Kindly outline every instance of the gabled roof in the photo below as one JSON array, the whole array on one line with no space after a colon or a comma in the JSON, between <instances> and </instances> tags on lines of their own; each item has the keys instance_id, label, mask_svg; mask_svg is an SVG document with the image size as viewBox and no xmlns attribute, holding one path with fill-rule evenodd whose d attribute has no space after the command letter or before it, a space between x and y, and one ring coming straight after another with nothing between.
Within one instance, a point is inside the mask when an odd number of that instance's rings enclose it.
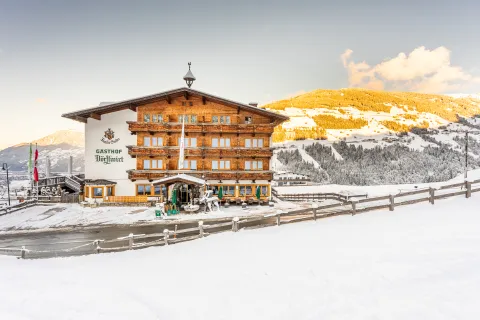
<instances>
[{"instance_id":1,"label":"gabled roof","mask_svg":"<svg viewBox=\"0 0 480 320\"><path fill-rule=\"evenodd\" d=\"M273 112L246 104L240 103L189 88L184 87L150 95L109 104L81 110L64 114L61 116L63 117L82 122L86 122L89 117L100 119L100 115L113 112L129 109L136 111L137 106L155 101L166 99L170 99L174 97L194 95L202 97L204 99L233 106L245 110L271 117L282 122L288 120L289 117Z\"/></svg>"},{"instance_id":2,"label":"gabled roof","mask_svg":"<svg viewBox=\"0 0 480 320\"><path fill-rule=\"evenodd\" d=\"M175 176L166 177L159 180L153 182L153 185L158 185L170 183L180 182L189 184L204 185L206 184L206 181L202 179L190 175L184 174L179 174Z\"/></svg>"}]
</instances>

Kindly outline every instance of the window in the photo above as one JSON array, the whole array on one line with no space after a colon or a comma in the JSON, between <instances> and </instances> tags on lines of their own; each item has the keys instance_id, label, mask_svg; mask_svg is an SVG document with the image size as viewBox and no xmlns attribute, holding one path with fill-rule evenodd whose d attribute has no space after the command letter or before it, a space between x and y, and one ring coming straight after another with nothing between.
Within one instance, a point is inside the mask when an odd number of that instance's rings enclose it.
<instances>
[{"instance_id":1,"label":"window","mask_svg":"<svg viewBox=\"0 0 480 320\"><path fill-rule=\"evenodd\" d=\"M249 196L253 195L252 192L252 186L240 186L239 189L240 196Z\"/></svg>"},{"instance_id":2,"label":"window","mask_svg":"<svg viewBox=\"0 0 480 320\"><path fill-rule=\"evenodd\" d=\"M197 138L193 137L191 138L184 138L184 146L187 147L197 147ZM178 146L180 146L181 142L181 138L178 138Z\"/></svg>"},{"instance_id":3,"label":"window","mask_svg":"<svg viewBox=\"0 0 480 320\"><path fill-rule=\"evenodd\" d=\"M231 146L230 142L230 138L212 138L212 147L229 147Z\"/></svg>"},{"instance_id":4,"label":"window","mask_svg":"<svg viewBox=\"0 0 480 320\"><path fill-rule=\"evenodd\" d=\"M137 189L136 191L137 195L151 195L151 185L136 185Z\"/></svg>"},{"instance_id":5,"label":"window","mask_svg":"<svg viewBox=\"0 0 480 320\"><path fill-rule=\"evenodd\" d=\"M161 137L152 137L151 140L151 145L154 146L163 146L163 138Z\"/></svg>"},{"instance_id":6,"label":"window","mask_svg":"<svg viewBox=\"0 0 480 320\"><path fill-rule=\"evenodd\" d=\"M193 102L191 101L189 101L189 106L193 106Z\"/></svg>"},{"instance_id":7,"label":"window","mask_svg":"<svg viewBox=\"0 0 480 320\"><path fill-rule=\"evenodd\" d=\"M248 148L259 148L263 147L263 138L259 138L257 139L245 139L245 147Z\"/></svg>"},{"instance_id":8,"label":"window","mask_svg":"<svg viewBox=\"0 0 480 320\"><path fill-rule=\"evenodd\" d=\"M149 147L151 145L150 141L151 143L151 138L149 137L144 137L143 144L145 147Z\"/></svg>"},{"instance_id":9,"label":"window","mask_svg":"<svg viewBox=\"0 0 480 320\"><path fill-rule=\"evenodd\" d=\"M223 191L224 195L229 196L234 196L235 194L235 186L231 185L232 186L223 186Z\"/></svg>"},{"instance_id":10,"label":"window","mask_svg":"<svg viewBox=\"0 0 480 320\"><path fill-rule=\"evenodd\" d=\"M145 170L150 169L150 162L152 161L148 160L143 160L143 169Z\"/></svg>"},{"instance_id":11,"label":"window","mask_svg":"<svg viewBox=\"0 0 480 320\"><path fill-rule=\"evenodd\" d=\"M93 190L93 196L96 197L103 197L103 187L94 187Z\"/></svg>"},{"instance_id":12,"label":"window","mask_svg":"<svg viewBox=\"0 0 480 320\"><path fill-rule=\"evenodd\" d=\"M113 186L109 186L108 188L107 186L107 196L114 196L114 188Z\"/></svg>"},{"instance_id":13,"label":"window","mask_svg":"<svg viewBox=\"0 0 480 320\"><path fill-rule=\"evenodd\" d=\"M234 196L235 194L235 186L231 185L214 185L216 186L211 186L211 190L212 190L214 195L218 195L220 188L221 187L222 187L223 195L226 196Z\"/></svg>"},{"instance_id":14,"label":"window","mask_svg":"<svg viewBox=\"0 0 480 320\"><path fill-rule=\"evenodd\" d=\"M152 114L152 122L155 123L162 123L163 121L163 116L160 114Z\"/></svg>"},{"instance_id":15,"label":"window","mask_svg":"<svg viewBox=\"0 0 480 320\"><path fill-rule=\"evenodd\" d=\"M197 170L197 160L184 160L183 169L187 170L188 169L193 170ZM178 163L178 167L180 170L180 160Z\"/></svg>"},{"instance_id":16,"label":"window","mask_svg":"<svg viewBox=\"0 0 480 320\"><path fill-rule=\"evenodd\" d=\"M214 115L216 116L212 116L212 123L229 124L231 123L230 118L230 116L218 116Z\"/></svg>"},{"instance_id":17,"label":"window","mask_svg":"<svg viewBox=\"0 0 480 320\"><path fill-rule=\"evenodd\" d=\"M213 160L212 163L212 170L229 170L230 168L230 160Z\"/></svg>"},{"instance_id":18,"label":"window","mask_svg":"<svg viewBox=\"0 0 480 320\"><path fill-rule=\"evenodd\" d=\"M144 122L148 123L149 121L150 123L150 114L144 114Z\"/></svg>"},{"instance_id":19,"label":"window","mask_svg":"<svg viewBox=\"0 0 480 320\"><path fill-rule=\"evenodd\" d=\"M268 196L268 186L261 186L261 195L264 196Z\"/></svg>"},{"instance_id":20,"label":"window","mask_svg":"<svg viewBox=\"0 0 480 320\"><path fill-rule=\"evenodd\" d=\"M163 160L161 159L147 159L143 160L143 168L144 170L155 169L163 169Z\"/></svg>"},{"instance_id":21,"label":"window","mask_svg":"<svg viewBox=\"0 0 480 320\"><path fill-rule=\"evenodd\" d=\"M195 115L179 115L178 120L181 124L184 121L186 124L191 123L196 123L197 121L197 116Z\"/></svg>"},{"instance_id":22,"label":"window","mask_svg":"<svg viewBox=\"0 0 480 320\"><path fill-rule=\"evenodd\" d=\"M252 117L250 116L246 116L245 119L245 124L251 124L252 122Z\"/></svg>"},{"instance_id":23,"label":"window","mask_svg":"<svg viewBox=\"0 0 480 320\"><path fill-rule=\"evenodd\" d=\"M220 123L223 124L230 124L230 116L220 116Z\"/></svg>"},{"instance_id":24,"label":"window","mask_svg":"<svg viewBox=\"0 0 480 320\"><path fill-rule=\"evenodd\" d=\"M263 161L245 161L245 170L262 170L263 168Z\"/></svg>"},{"instance_id":25,"label":"window","mask_svg":"<svg viewBox=\"0 0 480 320\"><path fill-rule=\"evenodd\" d=\"M166 191L167 191L165 186L163 185L155 185L153 188L153 195L158 196L163 196L165 199L167 196Z\"/></svg>"}]
</instances>

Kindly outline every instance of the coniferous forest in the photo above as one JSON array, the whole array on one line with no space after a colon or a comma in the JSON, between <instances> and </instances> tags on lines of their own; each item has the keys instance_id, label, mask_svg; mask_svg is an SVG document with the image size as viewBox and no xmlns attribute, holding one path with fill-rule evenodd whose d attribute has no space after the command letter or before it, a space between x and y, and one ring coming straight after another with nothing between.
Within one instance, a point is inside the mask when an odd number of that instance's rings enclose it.
<instances>
[{"instance_id":1,"label":"coniferous forest","mask_svg":"<svg viewBox=\"0 0 480 320\"><path fill-rule=\"evenodd\" d=\"M364 185L417 183L425 183L449 180L463 173L465 164L465 154L453 149L446 145L429 146L420 151L412 149L400 144L394 144L384 147L378 146L372 149L368 149L341 141L333 144L336 151L342 156L343 160L336 159L332 152L332 147L317 143L304 147L305 151L320 164L321 168L317 169L313 164L305 162L298 150L292 151L283 150L278 152L277 156L279 161L295 172L308 175L316 182L327 184ZM469 169L478 168L480 164L478 160L470 156L468 156ZM480 145L472 144L472 153L480 152Z\"/></svg>"}]
</instances>

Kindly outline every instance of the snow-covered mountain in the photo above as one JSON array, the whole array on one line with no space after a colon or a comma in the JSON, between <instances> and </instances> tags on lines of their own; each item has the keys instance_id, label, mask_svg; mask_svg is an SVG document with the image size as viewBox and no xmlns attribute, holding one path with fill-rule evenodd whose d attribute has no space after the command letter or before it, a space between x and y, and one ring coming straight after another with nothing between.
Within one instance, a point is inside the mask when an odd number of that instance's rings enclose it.
<instances>
[{"instance_id":1,"label":"snow-covered mountain","mask_svg":"<svg viewBox=\"0 0 480 320\"><path fill-rule=\"evenodd\" d=\"M40 173L45 172L45 160L47 156L50 158L52 172L63 172L67 171L69 157L73 156L73 171L83 172L84 168L84 133L72 130L61 130L42 138L26 143L22 143L5 149L0 151L0 163L7 163L12 171L26 171L28 167L29 147L31 142L35 150L35 145L38 145L39 155L39 160L38 164Z\"/></svg>"},{"instance_id":2,"label":"snow-covered mountain","mask_svg":"<svg viewBox=\"0 0 480 320\"><path fill-rule=\"evenodd\" d=\"M289 116L291 120L276 128L273 139L277 148L273 161L275 170L296 170L295 172L312 176L315 181L325 183L360 184L407 183L430 182L450 179L464 170L466 140L465 131L471 132L469 137L468 168L480 168L480 100L473 95L461 95L455 96L423 94L407 92L387 92L358 89L342 89L340 90L317 90L285 100L274 102L262 107Z\"/></svg>"}]
</instances>

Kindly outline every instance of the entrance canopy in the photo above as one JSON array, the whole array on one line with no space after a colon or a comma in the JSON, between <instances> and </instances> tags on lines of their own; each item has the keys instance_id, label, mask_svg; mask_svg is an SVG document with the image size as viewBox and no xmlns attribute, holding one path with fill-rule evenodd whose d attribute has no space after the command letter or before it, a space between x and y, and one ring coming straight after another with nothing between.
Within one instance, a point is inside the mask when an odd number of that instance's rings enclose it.
<instances>
[{"instance_id":1,"label":"entrance canopy","mask_svg":"<svg viewBox=\"0 0 480 320\"><path fill-rule=\"evenodd\" d=\"M187 184L203 185L207 184L205 180L189 175L185 174L184 174L179 174L175 176L166 177L159 180L154 181L152 185L163 185L175 183L179 182Z\"/></svg>"}]
</instances>

